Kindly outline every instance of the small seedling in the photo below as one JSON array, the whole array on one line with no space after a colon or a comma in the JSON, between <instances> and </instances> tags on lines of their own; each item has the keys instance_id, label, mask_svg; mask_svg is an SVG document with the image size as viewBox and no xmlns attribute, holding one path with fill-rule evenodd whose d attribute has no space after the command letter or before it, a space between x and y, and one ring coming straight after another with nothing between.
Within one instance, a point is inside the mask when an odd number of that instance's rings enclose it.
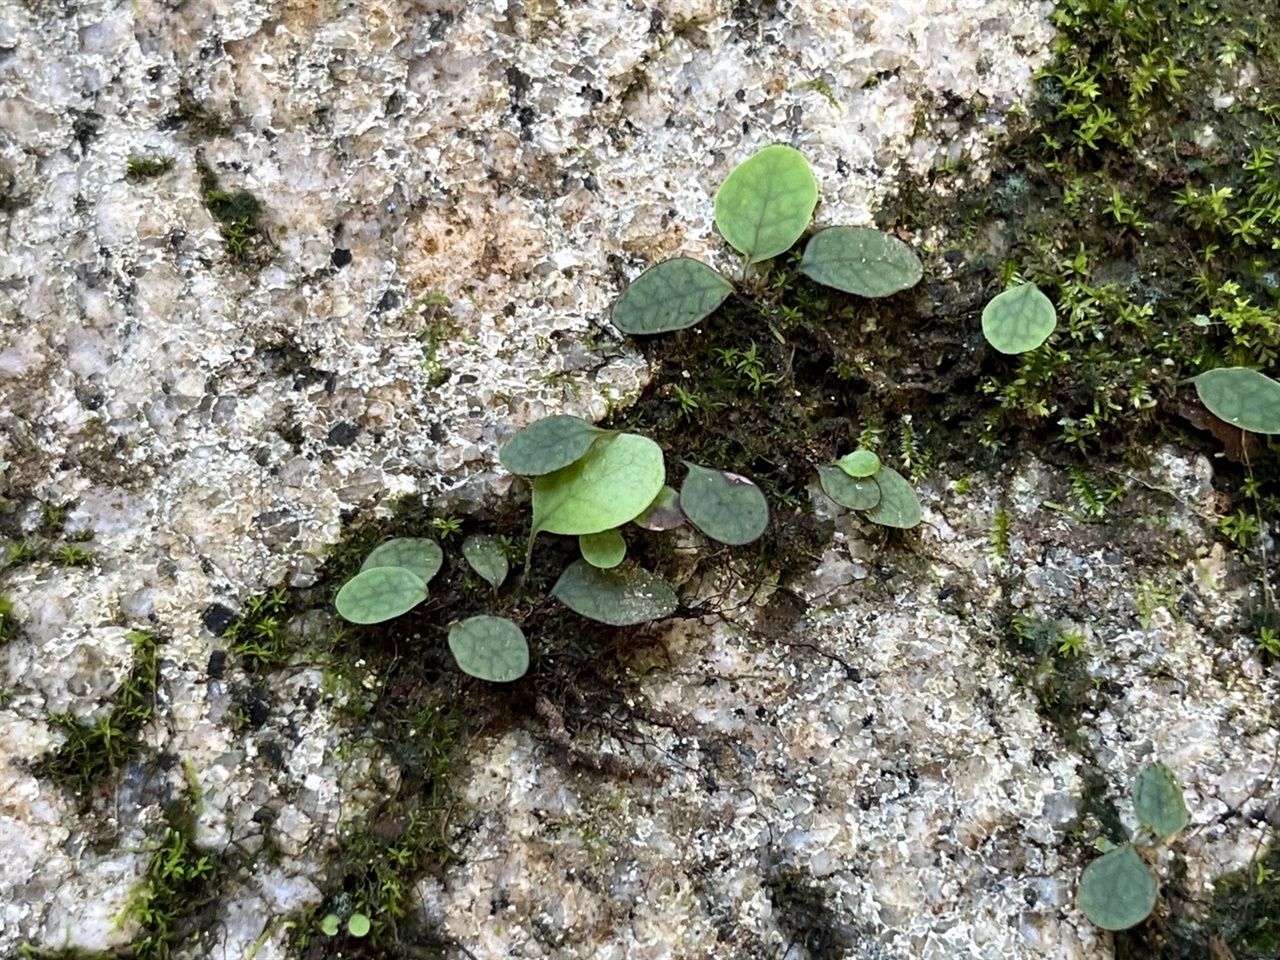
<instances>
[{"instance_id":1,"label":"small seedling","mask_svg":"<svg viewBox=\"0 0 1280 960\"><path fill-rule=\"evenodd\" d=\"M880 525L904 529L915 527L922 520L922 509L914 490L906 479L894 469L884 466L874 452L863 449L845 455L834 463L818 466L819 483L824 492L837 503L850 509L863 512L869 520Z\"/></svg>"},{"instance_id":2,"label":"small seedling","mask_svg":"<svg viewBox=\"0 0 1280 960\"><path fill-rule=\"evenodd\" d=\"M355 913L348 919L347 926L348 933L353 937L358 938L363 938L370 932L371 926L371 921L367 916L361 913Z\"/></svg>"},{"instance_id":3,"label":"small seedling","mask_svg":"<svg viewBox=\"0 0 1280 960\"><path fill-rule=\"evenodd\" d=\"M1189 817L1182 790L1172 771L1165 764L1155 763L1142 768L1130 789L1134 812L1141 825L1138 837L1109 851L1086 867L1081 877L1077 898L1080 908L1092 922L1103 929L1115 931L1127 929L1144 921L1155 907L1158 897L1158 884L1139 848L1147 848L1159 842L1166 842L1188 825Z\"/></svg>"},{"instance_id":4,"label":"small seedling","mask_svg":"<svg viewBox=\"0 0 1280 960\"><path fill-rule=\"evenodd\" d=\"M336 935L340 926L340 919L338 915L334 913L330 913L325 916L322 921L320 927L321 931L325 936L332 937Z\"/></svg>"},{"instance_id":5,"label":"small seedling","mask_svg":"<svg viewBox=\"0 0 1280 960\"><path fill-rule=\"evenodd\" d=\"M68 544L59 547L54 554L54 560L58 565L68 567L89 565L94 559L93 552L74 544Z\"/></svg>"}]
</instances>

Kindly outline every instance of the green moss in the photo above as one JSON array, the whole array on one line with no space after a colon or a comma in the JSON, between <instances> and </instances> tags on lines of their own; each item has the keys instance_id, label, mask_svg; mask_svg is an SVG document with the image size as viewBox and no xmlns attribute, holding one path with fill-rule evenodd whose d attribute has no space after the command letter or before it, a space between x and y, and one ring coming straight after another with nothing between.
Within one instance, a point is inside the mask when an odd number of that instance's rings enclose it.
<instances>
[{"instance_id":1,"label":"green moss","mask_svg":"<svg viewBox=\"0 0 1280 960\"><path fill-rule=\"evenodd\" d=\"M66 736L63 745L36 761L36 771L74 793L86 808L91 801L93 790L109 781L121 767L142 754L143 746L137 735L153 714L158 673L160 640L152 634L133 630L129 635L133 645L134 663L129 675L121 685L114 708L103 717L89 724L69 713L52 714L49 722Z\"/></svg>"},{"instance_id":2,"label":"green moss","mask_svg":"<svg viewBox=\"0 0 1280 960\"><path fill-rule=\"evenodd\" d=\"M203 202L218 225L232 259L241 262L252 262L265 240L260 227L262 205L254 195L243 189L227 191L221 187L217 176L205 159L202 149L196 151L196 166L200 177Z\"/></svg>"},{"instance_id":3,"label":"green moss","mask_svg":"<svg viewBox=\"0 0 1280 960\"><path fill-rule=\"evenodd\" d=\"M282 588L278 587L252 597L246 602L242 614L223 635L231 651L242 659L244 666L250 670L279 665L285 662L297 646L297 637L290 631L288 624L292 605L288 593Z\"/></svg>"},{"instance_id":4,"label":"green moss","mask_svg":"<svg viewBox=\"0 0 1280 960\"><path fill-rule=\"evenodd\" d=\"M131 154L126 159L126 176L130 181L138 182L159 176L172 168L175 161L173 157L165 155Z\"/></svg>"},{"instance_id":5,"label":"green moss","mask_svg":"<svg viewBox=\"0 0 1280 960\"><path fill-rule=\"evenodd\" d=\"M12 612L13 607L12 602L8 597L0 594L0 646L8 641L16 628L16 619Z\"/></svg>"}]
</instances>

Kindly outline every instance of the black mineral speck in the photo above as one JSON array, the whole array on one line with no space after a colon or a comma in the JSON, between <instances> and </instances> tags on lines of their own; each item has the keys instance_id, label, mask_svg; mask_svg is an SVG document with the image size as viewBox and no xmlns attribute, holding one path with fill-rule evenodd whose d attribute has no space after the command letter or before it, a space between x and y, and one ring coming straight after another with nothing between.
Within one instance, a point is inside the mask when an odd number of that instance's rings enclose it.
<instances>
[{"instance_id":1,"label":"black mineral speck","mask_svg":"<svg viewBox=\"0 0 1280 960\"><path fill-rule=\"evenodd\" d=\"M327 436L328 443L333 446L347 447L354 443L362 429L357 425L344 421L336 424L331 428Z\"/></svg>"},{"instance_id":2,"label":"black mineral speck","mask_svg":"<svg viewBox=\"0 0 1280 960\"><path fill-rule=\"evenodd\" d=\"M206 628L215 635L220 636L236 621L237 615L234 610L220 603L213 603L202 612L202 622Z\"/></svg>"},{"instance_id":3,"label":"black mineral speck","mask_svg":"<svg viewBox=\"0 0 1280 960\"><path fill-rule=\"evenodd\" d=\"M255 685L247 692L241 705L247 713L250 726L256 729L261 727L266 722L270 715L270 707L267 690L263 687Z\"/></svg>"},{"instance_id":4,"label":"black mineral speck","mask_svg":"<svg viewBox=\"0 0 1280 960\"><path fill-rule=\"evenodd\" d=\"M211 679L219 679L223 677L225 668L226 657L227 655L225 650L214 650L210 656L206 672Z\"/></svg>"},{"instance_id":5,"label":"black mineral speck","mask_svg":"<svg viewBox=\"0 0 1280 960\"><path fill-rule=\"evenodd\" d=\"M348 249L340 248L335 248L332 252L331 257L331 261L334 266L338 268L346 267L352 260L352 255Z\"/></svg>"}]
</instances>

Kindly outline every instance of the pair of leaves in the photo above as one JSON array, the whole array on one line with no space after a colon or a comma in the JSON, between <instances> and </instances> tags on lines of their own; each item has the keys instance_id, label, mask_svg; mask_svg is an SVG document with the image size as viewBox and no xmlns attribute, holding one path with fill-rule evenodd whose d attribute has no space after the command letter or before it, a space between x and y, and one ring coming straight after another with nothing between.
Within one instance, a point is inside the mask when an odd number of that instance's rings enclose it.
<instances>
[{"instance_id":1,"label":"pair of leaves","mask_svg":"<svg viewBox=\"0 0 1280 960\"><path fill-rule=\"evenodd\" d=\"M468 618L451 626L448 636L448 645L459 667L467 674L490 682L511 682L524 675L529 665L529 648L522 630L515 622L502 617L482 615Z\"/></svg>"},{"instance_id":2,"label":"pair of leaves","mask_svg":"<svg viewBox=\"0 0 1280 960\"><path fill-rule=\"evenodd\" d=\"M1207 409L1217 417L1244 430L1265 434L1280 434L1280 383L1259 371L1243 367L1228 367L1207 371L1194 378L1198 396Z\"/></svg>"},{"instance_id":3,"label":"pair of leaves","mask_svg":"<svg viewBox=\"0 0 1280 960\"><path fill-rule=\"evenodd\" d=\"M1099 927L1109 930L1124 930L1141 923L1153 911L1158 895L1158 885L1149 867L1132 843L1126 843L1091 862L1083 871L1077 895L1077 902L1087 917ZM1131 792L1135 815L1145 828L1158 839L1165 840L1180 832L1188 823L1189 817L1182 790L1171 770L1163 764L1155 763L1143 768L1133 782Z\"/></svg>"},{"instance_id":4,"label":"pair of leaves","mask_svg":"<svg viewBox=\"0 0 1280 960\"><path fill-rule=\"evenodd\" d=\"M716 224L724 238L752 264L775 257L789 249L805 233L817 202L817 182L804 156L789 146L772 144L736 166L718 190L714 202ZM659 263L639 275L615 302L611 316L617 328L631 335L649 335L683 329L698 323L715 311L734 289L731 283L708 265L683 256ZM921 264L910 248L892 236L870 228L831 227L816 234L807 246L799 270L819 283L864 297L885 297L916 284L921 276Z\"/></svg>"},{"instance_id":5,"label":"pair of leaves","mask_svg":"<svg viewBox=\"0 0 1280 960\"><path fill-rule=\"evenodd\" d=\"M850 509L864 512L868 519L880 525L903 529L915 527L922 520L922 510L918 497L908 481L897 471L881 464L878 457L871 451L859 450L840 458L835 464L818 466L819 480L824 493L837 503Z\"/></svg>"},{"instance_id":6,"label":"pair of leaves","mask_svg":"<svg viewBox=\"0 0 1280 960\"><path fill-rule=\"evenodd\" d=\"M335 598L335 607L341 616L351 622L361 624L378 623L404 614L427 598L427 584L438 572L443 562L443 552L437 543L431 539L399 538L384 542L366 558L359 573L344 584Z\"/></svg>"}]
</instances>

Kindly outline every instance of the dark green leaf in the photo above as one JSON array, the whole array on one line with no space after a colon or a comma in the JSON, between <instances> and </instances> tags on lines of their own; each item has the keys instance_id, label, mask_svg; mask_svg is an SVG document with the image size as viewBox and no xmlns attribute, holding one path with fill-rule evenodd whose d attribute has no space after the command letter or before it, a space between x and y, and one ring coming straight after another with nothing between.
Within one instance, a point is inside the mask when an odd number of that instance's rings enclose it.
<instances>
[{"instance_id":1,"label":"dark green leaf","mask_svg":"<svg viewBox=\"0 0 1280 960\"><path fill-rule=\"evenodd\" d=\"M402 567L387 566L369 568L358 573L340 589L335 599L335 606L339 614L350 622L361 624L377 623L402 615L427 597L427 586L424 580L409 570Z\"/></svg>"},{"instance_id":2,"label":"dark green leaf","mask_svg":"<svg viewBox=\"0 0 1280 960\"><path fill-rule=\"evenodd\" d=\"M568 415L553 415L533 422L513 435L500 450L499 458L504 467L513 474L529 476L544 475L569 466L583 456L595 441L608 433L579 418Z\"/></svg>"},{"instance_id":3,"label":"dark green leaf","mask_svg":"<svg viewBox=\"0 0 1280 960\"><path fill-rule=\"evenodd\" d=\"M677 600L674 591L664 581L632 563L624 564L609 570L601 570L582 560L576 560L566 569L552 590L553 595L578 614L613 626L626 626L666 616L675 611Z\"/></svg>"},{"instance_id":4,"label":"dark green leaf","mask_svg":"<svg viewBox=\"0 0 1280 960\"><path fill-rule=\"evenodd\" d=\"M863 297L886 297L916 285L922 277L921 263L911 248L897 238L877 230L859 227L831 227L816 234L807 244L800 266L801 271L819 283Z\"/></svg>"},{"instance_id":5,"label":"dark green leaf","mask_svg":"<svg viewBox=\"0 0 1280 960\"><path fill-rule=\"evenodd\" d=\"M692 258L682 257L662 262L646 270L629 285L615 303L611 312L612 321L623 332L634 335L654 334L684 329L705 319L720 305L733 290L732 284L709 266Z\"/></svg>"},{"instance_id":6,"label":"dark green leaf","mask_svg":"<svg viewBox=\"0 0 1280 960\"><path fill-rule=\"evenodd\" d=\"M428 538L398 538L382 543L371 552L361 566L361 571L377 567L401 567L412 572L427 583L437 574L443 564L443 553L438 543Z\"/></svg>"},{"instance_id":7,"label":"dark green leaf","mask_svg":"<svg viewBox=\"0 0 1280 960\"><path fill-rule=\"evenodd\" d=\"M837 503L850 509L859 510L869 510L879 503L881 497L880 486L872 478L853 478L838 466L830 465L818 466L820 484L825 494Z\"/></svg>"},{"instance_id":8,"label":"dark green leaf","mask_svg":"<svg viewBox=\"0 0 1280 960\"><path fill-rule=\"evenodd\" d=\"M1149 916L1156 903L1158 888L1149 868L1130 844L1126 844L1092 861L1085 869L1081 877L1077 898L1080 908L1092 922L1103 929L1115 931L1127 929L1140 923Z\"/></svg>"},{"instance_id":9,"label":"dark green leaf","mask_svg":"<svg viewBox=\"0 0 1280 960\"><path fill-rule=\"evenodd\" d=\"M742 545L758 539L766 528L769 516L767 503L763 493L753 482L736 474L687 464L688 474L679 493L681 509L690 522L710 538L729 545Z\"/></svg>"},{"instance_id":10,"label":"dark green leaf","mask_svg":"<svg viewBox=\"0 0 1280 960\"><path fill-rule=\"evenodd\" d=\"M922 518L921 506L914 490L906 479L895 470L882 466L871 479L880 487L881 496L877 505L866 513L867 518L880 525L898 528L910 528L919 524Z\"/></svg>"},{"instance_id":11,"label":"dark green leaf","mask_svg":"<svg viewBox=\"0 0 1280 960\"><path fill-rule=\"evenodd\" d=\"M500 541L496 537L485 535L470 535L463 541L462 550L464 557L473 570L495 588L499 587L505 580L509 570L509 563Z\"/></svg>"}]
</instances>

